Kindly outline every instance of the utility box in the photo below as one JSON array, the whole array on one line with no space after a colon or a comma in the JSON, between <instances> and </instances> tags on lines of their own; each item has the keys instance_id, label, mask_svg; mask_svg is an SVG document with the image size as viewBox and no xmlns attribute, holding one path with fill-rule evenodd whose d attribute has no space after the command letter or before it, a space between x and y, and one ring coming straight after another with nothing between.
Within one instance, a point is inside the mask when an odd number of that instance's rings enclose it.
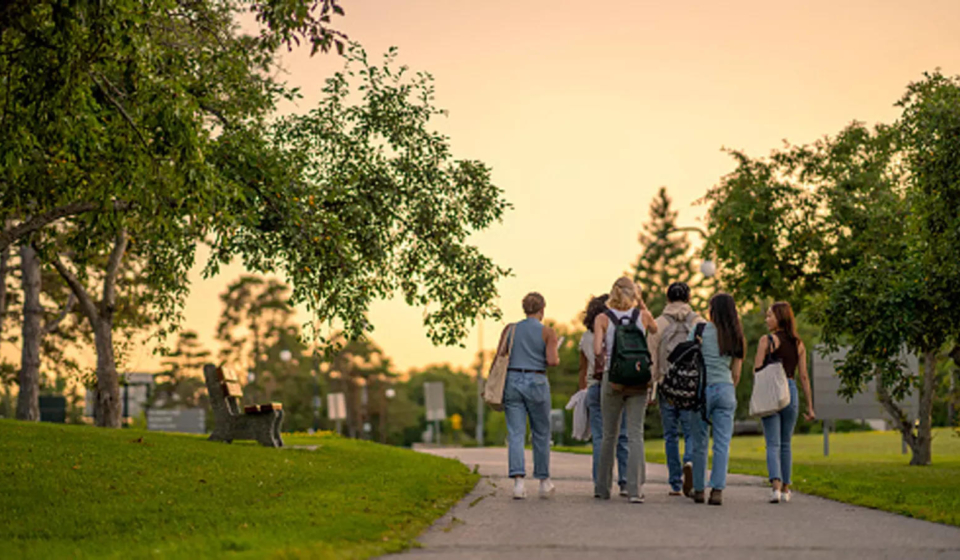
<instances>
[{"instance_id":1,"label":"utility box","mask_svg":"<svg viewBox=\"0 0 960 560\"><path fill-rule=\"evenodd\" d=\"M57 395L39 396L40 422L65 423L66 417L66 397Z\"/></svg>"}]
</instances>

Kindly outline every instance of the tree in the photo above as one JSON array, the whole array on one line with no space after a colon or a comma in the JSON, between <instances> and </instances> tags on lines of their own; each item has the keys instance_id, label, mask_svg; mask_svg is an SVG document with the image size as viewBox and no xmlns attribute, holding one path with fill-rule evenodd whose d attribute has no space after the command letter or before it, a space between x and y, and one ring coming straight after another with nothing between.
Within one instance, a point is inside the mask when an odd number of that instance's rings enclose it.
<instances>
[{"instance_id":1,"label":"tree","mask_svg":"<svg viewBox=\"0 0 960 560\"><path fill-rule=\"evenodd\" d=\"M160 1L146 5L130 0L118 2L8 2L1 12L0 69L4 102L0 128L0 213L5 228L0 233L0 252L29 235L40 253L53 253L49 243L77 258L77 276L86 259L111 251L121 261L129 234L143 241L142 256L150 261L146 276L159 294L154 303L161 318L175 322L186 291L185 278L208 223L244 193L222 179L204 155L217 140L215 126L256 126L288 92L269 76L277 49L307 40L317 49L342 48L342 36L329 28L330 14L343 14L336 0L309 3L298 0L200 2ZM110 288L106 288L101 310L79 291L75 294L97 337L100 425L119 426L118 381L109 333ZM264 26L258 38L239 36L234 25L235 16L252 8ZM31 318L24 344L34 349L39 331ZM67 279L72 287L82 287L82 277ZM69 218L69 227L46 232Z\"/></svg>"},{"instance_id":2,"label":"tree","mask_svg":"<svg viewBox=\"0 0 960 560\"><path fill-rule=\"evenodd\" d=\"M258 371L261 363L267 358L267 349L277 344L285 332L297 326L293 323L294 310L289 302L290 287L275 279L267 279L254 275L243 275L228 286L227 291L219 296L224 307L218 324L216 337L223 344L219 354L221 362L230 365L239 372Z\"/></svg>"},{"instance_id":3,"label":"tree","mask_svg":"<svg viewBox=\"0 0 960 560\"><path fill-rule=\"evenodd\" d=\"M666 305L666 290L672 282L694 283L695 270L689 244L685 233L675 233L677 229L677 211L671 209L671 201L665 187L661 187L656 196L651 203L648 221L638 236L642 251L633 267L633 279L640 284L644 292L645 302L655 316L660 314Z\"/></svg>"},{"instance_id":4,"label":"tree","mask_svg":"<svg viewBox=\"0 0 960 560\"><path fill-rule=\"evenodd\" d=\"M432 77L422 73L413 78L393 64L393 53L381 66L368 64L362 49L353 45L347 58L350 67L329 80L321 106L313 112L272 122L277 102L298 95L274 79L278 47L319 36L336 45L336 36L324 34L334 2L309 3L295 0L215 2L159 1L144 11L141 3L130 0L110 4L78 2L61 10L44 3L3 13L14 22L2 45L4 74L13 76L0 139L4 147L0 216L13 224L0 234L0 249L14 239L43 230L42 244L51 263L60 255L75 262L74 279L67 278L100 341L97 346L102 425L119 426L115 363L102 317L92 299L79 294L86 262L111 254L123 261L131 237L146 263L142 281L154 288L153 308L161 336L178 323L197 243L210 242L213 254L205 273L214 275L222 264L239 257L252 272L283 274L293 282L292 304L304 303L319 326L342 323L351 340L374 329L364 317L372 299L402 292L408 303L426 306L425 325L434 342L456 343L476 318L496 317L496 281L507 273L465 240L500 219L507 206L482 162L453 160L447 139L427 126L441 111L433 106ZM258 38L239 35L233 22L240 10L253 7L265 26ZM114 292L105 289L101 302L108 310ZM319 337L322 348L335 351L329 338ZM49 232L49 225L66 219L66 226ZM54 262L58 271L72 272L67 264ZM363 83L350 89L357 74Z\"/></svg>"},{"instance_id":5,"label":"tree","mask_svg":"<svg viewBox=\"0 0 960 560\"><path fill-rule=\"evenodd\" d=\"M151 406L162 407L170 407L174 406L193 407L205 406L207 401L204 381L199 374L211 353L201 346L196 331L188 330L179 333L177 342L172 352L168 353L162 363L167 369L157 376L154 392L151 398Z\"/></svg>"},{"instance_id":6,"label":"tree","mask_svg":"<svg viewBox=\"0 0 960 560\"><path fill-rule=\"evenodd\" d=\"M960 354L957 345L960 321L951 310L960 304L960 290L956 285L960 255L960 173L958 163L960 128L960 80L934 73L911 85L899 103L904 113L894 125L879 125L872 131L855 122L837 136L809 146L789 147L765 160L755 160L735 152L739 167L708 194L711 238L709 245L727 265L728 275L742 300L769 296L793 301L795 307L812 302L812 318L823 330L823 341L829 349L847 345L850 349L839 371L843 382L842 392L849 396L862 389L869 379L877 378L880 400L896 422L912 452L911 464L929 464L931 457L931 412L941 350ZM914 389L915 380L906 374L901 358L903 349L919 354L924 361L919 384L919 428L914 429L896 402Z\"/></svg>"}]
</instances>

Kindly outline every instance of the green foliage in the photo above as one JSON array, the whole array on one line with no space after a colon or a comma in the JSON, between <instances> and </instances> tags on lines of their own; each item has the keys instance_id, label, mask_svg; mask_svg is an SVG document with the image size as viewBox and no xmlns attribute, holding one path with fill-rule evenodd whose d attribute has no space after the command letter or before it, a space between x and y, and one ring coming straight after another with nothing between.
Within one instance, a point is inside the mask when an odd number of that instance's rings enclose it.
<instances>
[{"instance_id":1,"label":"green foliage","mask_svg":"<svg viewBox=\"0 0 960 560\"><path fill-rule=\"evenodd\" d=\"M659 315L667 304L666 291L672 282L685 282L693 288L696 274L690 246L685 233L676 233L678 211L671 209L671 201L665 187L661 187L651 204L649 212L649 220L644 226L638 237L642 252L633 266L633 280L639 283L643 290L644 301L655 317Z\"/></svg>"},{"instance_id":2,"label":"green foliage","mask_svg":"<svg viewBox=\"0 0 960 560\"><path fill-rule=\"evenodd\" d=\"M217 224L216 259L209 270L239 254L250 271L282 270L293 284L292 303L304 303L320 324L341 321L347 340L374 331L366 316L371 301L401 292L407 304L425 307L424 325L434 343L455 344L466 335L466 325L481 317L500 317L494 304L497 280L508 274L467 242L470 234L498 222L509 205L502 198L502 191L490 182L490 171L482 162L452 159L448 139L429 128L431 119L444 113L433 105L434 87L431 75L421 72L411 77L407 67L396 67L396 51L392 49L381 64L371 64L361 47L352 44L346 57L348 66L327 80L319 107L306 114L282 118L271 131L272 158L253 161L259 169L245 176L251 183L246 204L258 213L245 215L236 223ZM277 166L298 171L277 177L273 170Z\"/></svg>"},{"instance_id":3,"label":"green foliage","mask_svg":"<svg viewBox=\"0 0 960 560\"><path fill-rule=\"evenodd\" d=\"M960 319L951 311L960 305L960 290L956 281L960 269L960 80L935 72L910 85L899 103L903 115L894 125L879 125L871 130L855 122L835 136L808 146L789 146L763 160L733 152L739 167L707 194L710 237L708 247L724 262L725 280L742 301L759 301L767 297L790 300L796 311L812 302L812 321L822 328L822 340L831 350L845 345L851 348L840 369L845 396L858 392L871 377L879 376L881 390L899 398L913 389L914 381L901 364L903 348L936 361L940 351L959 341ZM908 443L929 450L929 423L936 372L928 367L921 389L921 428L914 439L910 422L900 422Z\"/></svg>"},{"instance_id":4,"label":"green foliage","mask_svg":"<svg viewBox=\"0 0 960 560\"><path fill-rule=\"evenodd\" d=\"M162 364L168 369L155 377L155 386L150 399L150 406L161 408L184 407L207 407L209 400L202 375L202 366L209 361L210 352L202 347L195 331L181 331L173 351L167 354Z\"/></svg>"},{"instance_id":5,"label":"green foliage","mask_svg":"<svg viewBox=\"0 0 960 560\"><path fill-rule=\"evenodd\" d=\"M414 538L468 492L479 478L458 462L395 448L327 436L306 438L316 451L267 449L254 445L212 443L197 437L131 430L105 431L90 428L1 421L0 438L5 443L0 465L5 478L3 506L0 510L0 544L7 555L19 558L70 558L139 557L189 558L221 556L306 558L323 557L363 558L402 550L410 546Z\"/></svg>"}]
</instances>

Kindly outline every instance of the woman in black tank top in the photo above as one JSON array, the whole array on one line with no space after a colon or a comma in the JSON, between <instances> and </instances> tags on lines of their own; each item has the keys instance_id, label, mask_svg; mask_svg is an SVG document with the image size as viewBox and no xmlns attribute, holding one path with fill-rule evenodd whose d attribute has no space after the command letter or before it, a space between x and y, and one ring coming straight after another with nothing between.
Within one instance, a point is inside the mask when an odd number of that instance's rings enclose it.
<instances>
[{"instance_id":1,"label":"woman in black tank top","mask_svg":"<svg viewBox=\"0 0 960 560\"><path fill-rule=\"evenodd\" d=\"M755 361L755 369L760 369L763 365L767 354L771 353L779 359L787 376L791 399L789 405L776 413L762 418L766 447L766 455L769 479L772 486L770 503L789 502L792 465L791 441L799 410L799 396L796 382L794 378L798 372L806 396L807 410L805 417L808 421L815 417L808 374L805 348L796 330L796 322L790 304L786 302L777 302L766 313L766 323L772 335L760 338Z\"/></svg>"}]
</instances>

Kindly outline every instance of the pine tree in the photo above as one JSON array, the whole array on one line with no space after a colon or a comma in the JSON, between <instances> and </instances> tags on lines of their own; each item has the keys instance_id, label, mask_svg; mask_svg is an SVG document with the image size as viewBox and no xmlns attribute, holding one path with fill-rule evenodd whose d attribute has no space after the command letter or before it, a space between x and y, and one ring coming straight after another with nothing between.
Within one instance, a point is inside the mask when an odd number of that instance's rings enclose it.
<instances>
[{"instance_id":1,"label":"pine tree","mask_svg":"<svg viewBox=\"0 0 960 560\"><path fill-rule=\"evenodd\" d=\"M695 269L690 244L685 233L671 233L678 228L676 222L678 213L671 208L671 200L662 186L650 206L650 219L644 226L638 237L642 250L633 267L633 279L642 287L644 300L654 316L658 316L666 305L666 291L671 283L679 281L687 282L695 290L694 281L698 274Z\"/></svg>"}]
</instances>

